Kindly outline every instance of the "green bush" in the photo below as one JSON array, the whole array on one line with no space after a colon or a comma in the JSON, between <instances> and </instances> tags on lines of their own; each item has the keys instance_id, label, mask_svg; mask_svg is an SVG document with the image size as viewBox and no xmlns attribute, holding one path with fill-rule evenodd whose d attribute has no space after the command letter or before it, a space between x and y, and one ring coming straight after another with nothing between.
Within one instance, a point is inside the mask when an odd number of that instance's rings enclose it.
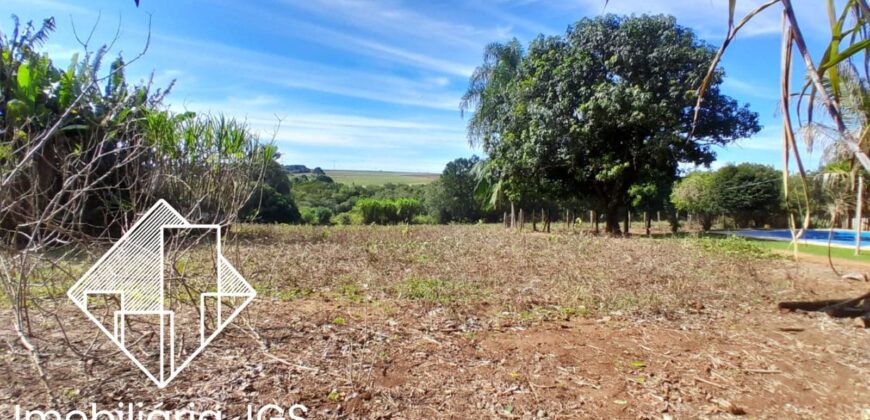
<instances>
[{"instance_id":1,"label":"green bush","mask_svg":"<svg viewBox=\"0 0 870 420\"><path fill-rule=\"evenodd\" d=\"M302 218L290 194L283 194L277 191L271 185L265 184L251 196L249 200L239 213L242 220L251 221L259 223L298 223Z\"/></svg>"},{"instance_id":2,"label":"green bush","mask_svg":"<svg viewBox=\"0 0 870 420\"><path fill-rule=\"evenodd\" d=\"M359 212L350 211L334 215L330 220L331 224L336 225L341 225L345 226L350 225L359 225L363 224L363 218Z\"/></svg>"},{"instance_id":3,"label":"green bush","mask_svg":"<svg viewBox=\"0 0 870 420\"><path fill-rule=\"evenodd\" d=\"M412 224L433 225L438 224L438 220L435 216L426 214L418 214L412 218Z\"/></svg>"},{"instance_id":4,"label":"green bush","mask_svg":"<svg viewBox=\"0 0 870 420\"><path fill-rule=\"evenodd\" d=\"M410 198L390 199L380 199L365 198L357 200L354 210L360 214L362 218L362 223L367 224L396 224L402 222L411 222L414 217L422 213L423 207L419 200Z\"/></svg>"},{"instance_id":5,"label":"green bush","mask_svg":"<svg viewBox=\"0 0 870 420\"><path fill-rule=\"evenodd\" d=\"M328 225L331 223L332 213L328 208L320 207L313 208L308 208L302 209L301 213L303 221L307 224L314 225Z\"/></svg>"},{"instance_id":6,"label":"green bush","mask_svg":"<svg viewBox=\"0 0 870 420\"><path fill-rule=\"evenodd\" d=\"M416 199L404 198L395 200L396 211L396 215L398 218L397 222L411 222L413 218L423 212L423 207L420 201Z\"/></svg>"}]
</instances>

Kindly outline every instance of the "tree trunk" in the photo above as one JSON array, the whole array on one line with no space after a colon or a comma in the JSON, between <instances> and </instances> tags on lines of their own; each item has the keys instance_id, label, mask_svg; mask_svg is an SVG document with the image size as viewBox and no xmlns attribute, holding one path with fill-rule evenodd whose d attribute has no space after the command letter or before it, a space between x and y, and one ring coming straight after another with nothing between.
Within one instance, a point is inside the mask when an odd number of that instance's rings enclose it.
<instances>
[{"instance_id":1,"label":"tree trunk","mask_svg":"<svg viewBox=\"0 0 870 420\"><path fill-rule=\"evenodd\" d=\"M512 200L510 204L511 209L510 213L510 228L515 228L516 226L516 215L515 204Z\"/></svg>"},{"instance_id":2,"label":"tree trunk","mask_svg":"<svg viewBox=\"0 0 870 420\"><path fill-rule=\"evenodd\" d=\"M710 230L711 229L714 222L714 217L711 215L699 215L698 217L701 225L702 231L706 232Z\"/></svg>"},{"instance_id":3,"label":"tree trunk","mask_svg":"<svg viewBox=\"0 0 870 420\"><path fill-rule=\"evenodd\" d=\"M508 219L508 212L506 211L504 212L503 213L503 224L505 228L509 228L510 226Z\"/></svg>"},{"instance_id":4,"label":"tree trunk","mask_svg":"<svg viewBox=\"0 0 870 420\"><path fill-rule=\"evenodd\" d=\"M630 235L631 217L631 212L627 210L626 215L624 222L624 233L625 237Z\"/></svg>"},{"instance_id":5,"label":"tree trunk","mask_svg":"<svg viewBox=\"0 0 870 420\"><path fill-rule=\"evenodd\" d=\"M648 212L644 211L643 216L644 220L645 232L646 236L650 236L651 234L651 220L648 215Z\"/></svg>"},{"instance_id":6,"label":"tree trunk","mask_svg":"<svg viewBox=\"0 0 870 420\"><path fill-rule=\"evenodd\" d=\"M574 210L572 209L570 213L570 218L571 230L573 234L575 232L576 224L576 215Z\"/></svg>"},{"instance_id":7,"label":"tree trunk","mask_svg":"<svg viewBox=\"0 0 870 420\"><path fill-rule=\"evenodd\" d=\"M537 227L536 212L534 208L533 208L531 212L531 217L533 232L535 232L537 231Z\"/></svg>"},{"instance_id":8,"label":"tree trunk","mask_svg":"<svg viewBox=\"0 0 870 420\"><path fill-rule=\"evenodd\" d=\"M519 229L521 232L524 228L525 218L524 214L524 211L521 207L519 210L519 221L518 223Z\"/></svg>"},{"instance_id":9,"label":"tree trunk","mask_svg":"<svg viewBox=\"0 0 870 420\"><path fill-rule=\"evenodd\" d=\"M620 234L620 217L619 212L617 208L607 208L605 215L605 229L606 233L614 235Z\"/></svg>"},{"instance_id":10,"label":"tree trunk","mask_svg":"<svg viewBox=\"0 0 870 420\"><path fill-rule=\"evenodd\" d=\"M594 231L595 235L600 233L599 224L599 218L596 211L592 211L594 226Z\"/></svg>"},{"instance_id":11,"label":"tree trunk","mask_svg":"<svg viewBox=\"0 0 870 420\"><path fill-rule=\"evenodd\" d=\"M546 233L551 233L550 224L551 226L550 210L545 210L547 211L542 210L543 213L544 211L544 220L545 218L544 225Z\"/></svg>"}]
</instances>

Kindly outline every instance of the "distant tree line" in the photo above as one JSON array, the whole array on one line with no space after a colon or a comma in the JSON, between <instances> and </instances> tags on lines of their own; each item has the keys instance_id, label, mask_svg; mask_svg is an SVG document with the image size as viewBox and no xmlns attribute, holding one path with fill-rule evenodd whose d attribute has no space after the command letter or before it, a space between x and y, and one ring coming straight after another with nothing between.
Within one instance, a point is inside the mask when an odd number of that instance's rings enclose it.
<instances>
[{"instance_id":1,"label":"distant tree line","mask_svg":"<svg viewBox=\"0 0 870 420\"><path fill-rule=\"evenodd\" d=\"M299 173L285 173L280 183L289 193L285 198L285 211L271 214L267 217L262 211L253 221L271 223L301 223L318 225L383 224L408 223L426 224L449 223L463 223L499 220L496 212L488 209L476 194L478 181L474 172L475 165L481 161L474 155L470 158L459 158L448 163L439 179L428 184L410 185L406 184L362 185L337 183L326 174L316 175L314 171ZM267 175L266 180L268 185L272 177Z\"/></svg>"}]
</instances>

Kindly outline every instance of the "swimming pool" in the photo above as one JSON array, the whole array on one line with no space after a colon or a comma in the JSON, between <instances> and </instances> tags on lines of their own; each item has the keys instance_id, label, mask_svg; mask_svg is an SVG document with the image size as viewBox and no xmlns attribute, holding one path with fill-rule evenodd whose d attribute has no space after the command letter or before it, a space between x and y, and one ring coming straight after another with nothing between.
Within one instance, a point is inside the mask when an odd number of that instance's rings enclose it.
<instances>
[{"instance_id":1,"label":"swimming pool","mask_svg":"<svg viewBox=\"0 0 870 420\"><path fill-rule=\"evenodd\" d=\"M740 236L750 238L765 239L785 241L791 241L791 232L787 229L777 229L767 230L747 229L749 230L727 231L721 231L716 233ZM799 241L802 243L827 246L830 231L826 229L811 229L804 232L803 236ZM855 245L855 236L856 232L852 230L834 229L831 241L832 246L853 248ZM870 232L861 232L861 249L870 249Z\"/></svg>"}]
</instances>

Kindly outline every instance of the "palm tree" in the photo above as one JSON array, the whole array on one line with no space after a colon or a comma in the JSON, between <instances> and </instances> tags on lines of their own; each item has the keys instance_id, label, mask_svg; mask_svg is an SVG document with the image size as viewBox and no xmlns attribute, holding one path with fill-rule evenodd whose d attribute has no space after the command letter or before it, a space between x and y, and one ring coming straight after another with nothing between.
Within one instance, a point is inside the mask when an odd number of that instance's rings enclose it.
<instances>
[{"instance_id":1,"label":"palm tree","mask_svg":"<svg viewBox=\"0 0 870 420\"><path fill-rule=\"evenodd\" d=\"M854 152L845 145L842 137L848 135L858 140L862 149L865 153L870 152L870 127L868 123L870 119L870 89L866 78L862 78L858 71L852 63L846 62L840 65L838 69L838 77L834 79L827 78L824 84L830 95L837 99L846 129L846 133L842 133L838 128L830 125L826 122L816 120L802 129L807 146L810 151L818 144L822 149L822 163L831 163L854 158Z\"/></svg>"},{"instance_id":2,"label":"palm tree","mask_svg":"<svg viewBox=\"0 0 870 420\"><path fill-rule=\"evenodd\" d=\"M844 160L826 165L818 176L821 181L821 185L824 192L824 200L826 203L826 209L831 218L831 225L838 228L842 227L842 222L844 218L847 222L847 228L851 229L851 219L849 215L853 204L853 193L855 181L852 166L849 162Z\"/></svg>"},{"instance_id":3,"label":"palm tree","mask_svg":"<svg viewBox=\"0 0 870 420\"><path fill-rule=\"evenodd\" d=\"M825 165L822 175L822 184L830 201L827 206L835 224L840 225L840 214L846 215L848 229L852 229L852 220L849 216L851 208L857 204L851 195L856 192L856 180L862 168L855 160L855 153L846 144L842 137L848 135L859 140L859 145L864 153L870 152L870 141L868 141L870 114L870 89L853 64L848 61L840 64L836 79L829 78L825 80L825 87L829 90L829 95L838 101L843 121L847 130L846 135L837 128L817 120L802 129L808 149L812 150L815 146L821 146L822 150L821 162Z\"/></svg>"},{"instance_id":4,"label":"palm tree","mask_svg":"<svg viewBox=\"0 0 870 420\"><path fill-rule=\"evenodd\" d=\"M469 81L469 86L460 103L460 110L463 114L469 110L473 112L468 124L469 143L473 146L478 146L483 142L486 148L486 141L500 134L498 121L508 102L507 91L508 86L518 72L524 53L521 43L515 38L507 43L491 43L484 48L483 64L477 67L472 74Z\"/></svg>"},{"instance_id":5,"label":"palm tree","mask_svg":"<svg viewBox=\"0 0 870 420\"><path fill-rule=\"evenodd\" d=\"M515 38L507 43L491 43L485 47L482 64L475 69L470 78L468 88L460 103L460 110L463 115L470 110L472 114L468 123L468 134L469 144L474 147L481 146L491 157L503 131L500 122L509 110L509 86L518 73L524 54L522 44ZM485 200L493 206L500 204L506 188L511 181L504 171L494 171L493 158L478 163L476 171L479 183L478 192L487 196ZM514 200L511 200L511 227L515 226L516 217Z\"/></svg>"}]
</instances>

